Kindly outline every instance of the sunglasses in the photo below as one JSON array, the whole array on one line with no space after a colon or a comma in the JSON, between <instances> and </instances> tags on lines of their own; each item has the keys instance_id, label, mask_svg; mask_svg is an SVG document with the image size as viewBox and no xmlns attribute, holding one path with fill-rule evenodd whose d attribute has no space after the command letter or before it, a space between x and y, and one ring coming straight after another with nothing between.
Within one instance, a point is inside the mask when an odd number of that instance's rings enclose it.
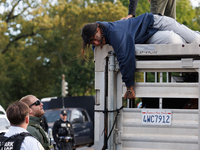
<instances>
[{"instance_id":1,"label":"sunglasses","mask_svg":"<svg viewBox=\"0 0 200 150\"><path fill-rule=\"evenodd\" d=\"M41 104L41 102L42 101L38 100L37 101L30 105L29 108L34 105L36 105L37 106Z\"/></svg>"}]
</instances>

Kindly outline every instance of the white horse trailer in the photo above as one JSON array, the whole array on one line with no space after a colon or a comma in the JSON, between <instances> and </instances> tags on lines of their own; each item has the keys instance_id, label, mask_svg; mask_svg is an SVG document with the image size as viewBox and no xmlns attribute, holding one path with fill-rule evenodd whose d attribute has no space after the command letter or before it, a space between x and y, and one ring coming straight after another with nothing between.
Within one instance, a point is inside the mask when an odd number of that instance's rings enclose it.
<instances>
[{"instance_id":1,"label":"white horse trailer","mask_svg":"<svg viewBox=\"0 0 200 150\"><path fill-rule=\"evenodd\" d=\"M122 109L118 110L123 104L123 96L126 91L125 85L122 81L122 76L120 72L117 60L112 47L106 44L102 49L100 47L96 47L94 51L95 71L95 87L96 91L95 108L95 133L94 146L95 150L100 150L103 148L109 150L200 150L200 126L199 95L200 87L199 83L200 61L200 44L168 45L138 44L135 51L136 57L136 72L142 72L143 76L142 82L136 82L134 87L137 99L141 97L143 106L142 108L131 108L132 102L131 100L127 100L127 105ZM155 73L155 82L148 82L148 73ZM191 100L196 100L196 108L190 110ZM183 75L184 73L189 76L189 80L185 80ZM185 106L178 106L184 101ZM173 73L181 74L178 76L173 76ZM163 78L164 73L166 77L165 82ZM191 74L197 74L197 80L195 75L195 77ZM108 137L111 130L112 130L109 139ZM116 113L117 115L117 119L115 120Z\"/></svg>"}]
</instances>

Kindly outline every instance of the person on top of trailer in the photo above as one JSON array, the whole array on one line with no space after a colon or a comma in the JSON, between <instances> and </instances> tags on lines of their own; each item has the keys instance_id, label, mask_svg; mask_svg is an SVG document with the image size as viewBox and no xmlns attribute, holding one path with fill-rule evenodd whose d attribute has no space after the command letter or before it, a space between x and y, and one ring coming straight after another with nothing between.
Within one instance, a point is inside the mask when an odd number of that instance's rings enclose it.
<instances>
[{"instance_id":1,"label":"person on top of trailer","mask_svg":"<svg viewBox=\"0 0 200 150\"><path fill-rule=\"evenodd\" d=\"M151 6L150 8L150 12L152 12L154 14L159 14L171 17L175 19L176 19L176 0L147 0L149 1ZM129 0L129 11L127 16L122 18L121 20L126 19L128 19L136 16L136 10L138 2L138 0Z\"/></svg>"},{"instance_id":2,"label":"person on top of trailer","mask_svg":"<svg viewBox=\"0 0 200 150\"><path fill-rule=\"evenodd\" d=\"M135 64L135 44L171 44L194 43L200 43L200 35L198 31L194 31L179 23L175 19L165 16L149 13L145 13L135 18L131 18L126 20L121 20L113 22L103 22L89 23L85 25L82 29L81 34L83 40L83 44L82 53L84 56L84 52L92 43L93 51L96 45L97 46L103 47L103 45L108 44L112 46L116 54L122 76L123 82L125 82L127 88L127 92L125 93L124 98L132 99L135 98L135 93L133 88L134 84Z\"/></svg>"}]
</instances>

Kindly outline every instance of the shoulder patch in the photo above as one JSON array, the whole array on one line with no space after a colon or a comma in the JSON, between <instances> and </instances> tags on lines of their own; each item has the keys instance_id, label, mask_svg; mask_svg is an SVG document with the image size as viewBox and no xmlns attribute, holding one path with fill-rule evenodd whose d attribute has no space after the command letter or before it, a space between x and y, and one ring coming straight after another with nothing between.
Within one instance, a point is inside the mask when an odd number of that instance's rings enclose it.
<instances>
[{"instance_id":1,"label":"shoulder patch","mask_svg":"<svg viewBox=\"0 0 200 150\"><path fill-rule=\"evenodd\" d=\"M37 141L37 146L40 150L44 150L44 148L39 141L38 143Z\"/></svg>"}]
</instances>

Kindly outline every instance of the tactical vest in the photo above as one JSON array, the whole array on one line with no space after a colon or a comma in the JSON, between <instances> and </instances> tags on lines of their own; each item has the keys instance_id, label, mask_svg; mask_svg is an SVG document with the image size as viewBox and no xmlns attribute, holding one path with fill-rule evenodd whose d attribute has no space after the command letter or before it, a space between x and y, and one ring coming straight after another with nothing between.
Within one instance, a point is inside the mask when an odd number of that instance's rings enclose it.
<instances>
[{"instance_id":1,"label":"tactical vest","mask_svg":"<svg viewBox=\"0 0 200 150\"><path fill-rule=\"evenodd\" d=\"M58 129L58 134L57 132L58 136L67 136L73 134L71 131L72 126L71 125L69 122L63 122L59 120L60 126Z\"/></svg>"},{"instance_id":2,"label":"tactical vest","mask_svg":"<svg viewBox=\"0 0 200 150\"><path fill-rule=\"evenodd\" d=\"M50 145L49 141L48 136L41 126L37 125L38 124L29 123L29 125L34 127L38 129L42 136L43 138L43 142L45 143L41 143L43 146L45 150L49 150L50 149Z\"/></svg>"},{"instance_id":3,"label":"tactical vest","mask_svg":"<svg viewBox=\"0 0 200 150\"><path fill-rule=\"evenodd\" d=\"M25 137L28 136L33 136L30 133L24 132L10 136L11 137L5 137L4 134L5 136L5 132L1 132L3 133L0 133L0 150L20 150L22 142L23 142Z\"/></svg>"}]
</instances>

